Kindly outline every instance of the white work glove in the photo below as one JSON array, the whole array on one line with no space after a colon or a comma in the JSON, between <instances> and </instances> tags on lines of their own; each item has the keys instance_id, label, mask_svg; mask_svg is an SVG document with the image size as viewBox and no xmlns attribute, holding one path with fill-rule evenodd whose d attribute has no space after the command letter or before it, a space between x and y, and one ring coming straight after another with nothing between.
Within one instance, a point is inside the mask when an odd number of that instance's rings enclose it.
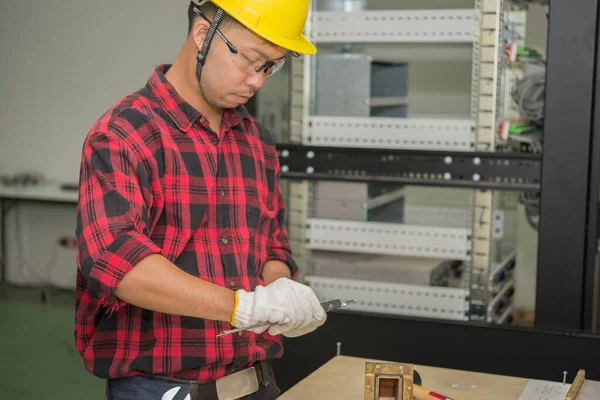
<instances>
[{"instance_id":1,"label":"white work glove","mask_svg":"<svg viewBox=\"0 0 600 400\"><path fill-rule=\"evenodd\" d=\"M258 286L253 293L242 290L236 292L237 302L233 313L232 324L239 329L257 324L263 324L267 326L251 329L255 333L261 334L268 329L268 333L272 335L283 335L289 337L297 337L313 331L325 323L327 315L312 289L307 286L286 278L281 278L265 287Z\"/></svg>"}]
</instances>

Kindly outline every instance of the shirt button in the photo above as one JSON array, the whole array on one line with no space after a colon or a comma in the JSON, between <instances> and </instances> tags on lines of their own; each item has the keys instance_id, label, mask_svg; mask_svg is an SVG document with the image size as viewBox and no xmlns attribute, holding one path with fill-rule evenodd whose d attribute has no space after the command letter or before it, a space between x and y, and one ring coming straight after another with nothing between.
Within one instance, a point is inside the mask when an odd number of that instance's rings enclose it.
<instances>
[{"instance_id":1,"label":"shirt button","mask_svg":"<svg viewBox=\"0 0 600 400\"><path fill-rule=\"evenodd\" d=\"M227 245L229 242L230 241L226 238L223 238L222 241L223 244Z\"/></svg>"},{"instance_id":2,"label":"shirt button","mask_svg":"<svg viewBox=\"0 0 600 400\"><path fill-rule=\"evenodd\" d=\"M225 191L222 190L221 193L221 197L225 197L226 195Z\"/></svg>"},{"instance_id":3,"label":"shirt button","mask_svg":"<svg viewBox=\"0 0 600 400\"><path fill-rule=\"evenodd\" d=\"M233 281L230 281L229 283L230 287L235 287L236 285L237 284Z\"/></svg>"},{"instance_id":4,"label":"shirt button","mask_svg":"<svg viewBox=\"0 0 600 400\"><path fill-rule=\"evenodd\" d=\"M238 336L240 336L240 338L243 334L243 332L238 332Z\"/></svg>"}]
</instances>

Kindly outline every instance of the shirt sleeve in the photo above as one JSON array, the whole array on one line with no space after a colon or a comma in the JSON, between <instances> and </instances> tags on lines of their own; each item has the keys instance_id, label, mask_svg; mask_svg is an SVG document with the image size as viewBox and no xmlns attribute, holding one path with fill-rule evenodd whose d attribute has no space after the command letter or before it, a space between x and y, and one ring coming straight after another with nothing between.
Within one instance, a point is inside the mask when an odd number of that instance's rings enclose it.
<instances>
[{"instance_id":1,"label":"shirt sleeve","mask_svg":"<svg viewBox=\"0 0 600 400\"><path fill-rule=\"evenodd\" d=\"M99 301L112 312L117 309L124 303L115 297L116 287L127 273L142 259L152 254L159 254L162 250L149 239L149 199L151 195L150 185L145 169L132 152L127 149L122 139L103 133L97 133L90 136L84 143L80 175L80 187L76 234L79 242L77 258L78 267L87 281L89 297Z\"/></svg>"},{"instance_id":2,"label":"shirt sleeve","mask_svg":"<svg viewBox=\"0 0 600 400\"><path fill-rule=\"evenodd\" d=\"M290 270L292 279L297 279L299 272L298 267L293 258L291 248L289 242L288 232L284 222L285 218L285 204L279 182L279 168L276 173L276 176L274 188L274 198L273 205L276 212L275 219L273 220L272 233L269 243L268 256L270 260L278 260L286 263Z\"/></svg>"}]
</instances>

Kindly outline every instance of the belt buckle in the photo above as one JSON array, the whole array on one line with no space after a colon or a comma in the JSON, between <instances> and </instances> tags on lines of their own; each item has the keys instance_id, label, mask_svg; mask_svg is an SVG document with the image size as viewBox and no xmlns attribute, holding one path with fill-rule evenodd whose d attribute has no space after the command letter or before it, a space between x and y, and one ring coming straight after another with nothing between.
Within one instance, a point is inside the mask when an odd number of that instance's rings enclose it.
<instances>
[{"instance_id":1,"label":"belt buckle","mask_svg":"<svg viewBox=\"0 0 600 400\"><path fill-rule=\"evenodd\" d=\"M215 381L218 398L220 400L235 400L253 393L257 392L259 388L259 384L255 367L251 367L223 377Z\"/></svg>"}]
</instances>

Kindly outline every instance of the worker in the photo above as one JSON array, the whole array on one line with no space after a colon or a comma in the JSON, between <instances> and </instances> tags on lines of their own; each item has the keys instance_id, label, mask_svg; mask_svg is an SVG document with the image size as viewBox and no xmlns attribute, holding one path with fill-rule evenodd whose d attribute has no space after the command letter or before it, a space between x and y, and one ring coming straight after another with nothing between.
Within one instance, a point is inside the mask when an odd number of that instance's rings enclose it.
<instances>
[{"instance_id":1,"label":"worker","mask_svg":"<svg viewBox=\"0 0 600 400\"><path fill-rule=\"evenodd\" d=\"M272 134L249 114L244 105L288 58L317 52L303 32L311 0L193 0L189 6L189 34L173 64L156 66L144 87L120 100L95 122L83 143L77 226L78 245L75 341L88 372L107 380L107 399L242 399L271 400L281 394L269 362L283 355L282 336L297 337L312 332L326 322L326 314L311 288L297 281L298 269L292 257L284 215L278 156ZM260 324L264 326L219 338L221 331ZM158 25L156 29L173 29Z\"/></svg>"}]
</instances>

